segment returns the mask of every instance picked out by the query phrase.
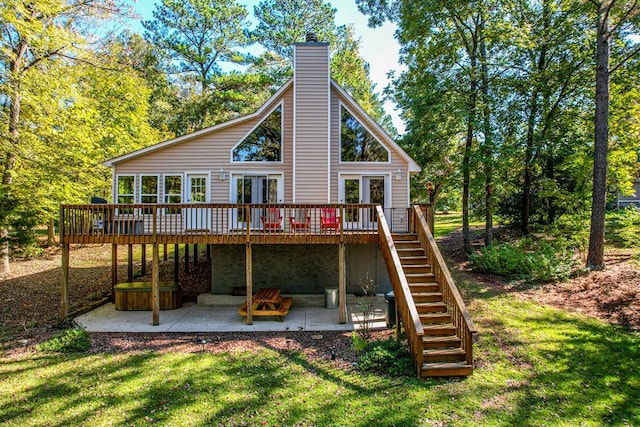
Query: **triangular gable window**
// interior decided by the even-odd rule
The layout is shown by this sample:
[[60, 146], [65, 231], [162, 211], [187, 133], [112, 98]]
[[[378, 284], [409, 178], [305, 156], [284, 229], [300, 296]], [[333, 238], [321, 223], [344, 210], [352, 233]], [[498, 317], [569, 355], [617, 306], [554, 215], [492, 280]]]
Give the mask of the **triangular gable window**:
[[281, 142], [282, 138], [281, 125], [282, 110], [280, 105], [241, 142], [233, 149], [233, 161], [246, 162], [276, 162], [281, 160]]
[[365, 128], [346, 108], [342, 107], [341, 112], [341, 161], [346, 162], [389, 162], [389, 153], [386, 148], [371, 135]]

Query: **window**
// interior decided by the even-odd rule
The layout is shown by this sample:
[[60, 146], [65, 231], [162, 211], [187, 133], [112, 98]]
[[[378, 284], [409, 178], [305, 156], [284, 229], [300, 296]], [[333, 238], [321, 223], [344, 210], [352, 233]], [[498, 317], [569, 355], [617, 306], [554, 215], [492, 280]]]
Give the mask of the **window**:
[[341, 109], [341, 161], [348, 162], [389, 162], [389, 153], [383, 145], [374, 138], [354, 116], [343, 107]]
[[281, 160], [281, 142], [282, 134], [281, 130], [282, 120], [282, 108], [279, 106], [255, 129], [241, 142], [233, 149], [233, 161], [246, 162], [276, 162]]
[[[171, 204], [177, 204], [182, 203], [182, 175], [175, 175], [173, 176], [164, 176], [164, 203]], [[172, 208], [168, 208], [164, 211], [167, 213], [180, 213], [180, 209]]]
[[141, 176], [141, 186], [140, 203], [158, 203], [158, 176]]
[[[135, 176], [131, 175], [118, 175], [117, 178], [117, 188], [116, 203], [121, 204], [130, 204], [134, 203], [135, 187]], [[122, 208], [117, 211], [121, 214], [127, 214], [132, 213], [132, 208]]]

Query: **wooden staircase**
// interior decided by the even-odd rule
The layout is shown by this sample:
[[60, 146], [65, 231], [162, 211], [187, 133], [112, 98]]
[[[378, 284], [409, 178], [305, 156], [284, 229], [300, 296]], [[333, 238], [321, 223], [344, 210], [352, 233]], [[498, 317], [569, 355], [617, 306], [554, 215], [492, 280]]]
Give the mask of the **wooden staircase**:
[[412, 234], [393, 234], [392, 239], [399, 257], [402, 269], [410, 290], [411, 296], [420, 320], [424, 333], [421, 338], [422, 342], [423, 363], [419, 373], [420, 377], [447, 376], [469, 376], [473, 370], [473, 365], [469, 361], [467, 351], [463, 347], [461, 338], [458, 333], [448, 306], [444, 301], [442, 292], [434, 274], [425, 250], [422, 245], [416, 233]]

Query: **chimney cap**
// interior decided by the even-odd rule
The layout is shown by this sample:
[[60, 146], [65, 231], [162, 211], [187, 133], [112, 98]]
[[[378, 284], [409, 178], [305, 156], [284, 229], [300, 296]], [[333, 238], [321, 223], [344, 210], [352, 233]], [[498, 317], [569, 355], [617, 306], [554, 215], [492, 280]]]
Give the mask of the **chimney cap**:
[[317, 43], [318, 42], [317, 35], [313, 32], [307, 32], [306, 37], [306, 42], [308, 43], [313, 42]]

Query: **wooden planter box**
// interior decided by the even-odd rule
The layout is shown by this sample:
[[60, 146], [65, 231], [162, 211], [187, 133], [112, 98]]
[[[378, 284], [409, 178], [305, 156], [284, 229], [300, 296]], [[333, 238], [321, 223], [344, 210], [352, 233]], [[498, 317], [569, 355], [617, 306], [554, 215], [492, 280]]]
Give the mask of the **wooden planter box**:
[[[152, 310], [152, 301], [151, 282], [127, 282], [125, 283], [120, 283], [115, 286], [115, 309], [121, 311], [148, 311]], [[175, 309], [181, 307], [181, 294], [178, 285], [174, 282], [159, 282], [159, 304], [161, 310]]]

